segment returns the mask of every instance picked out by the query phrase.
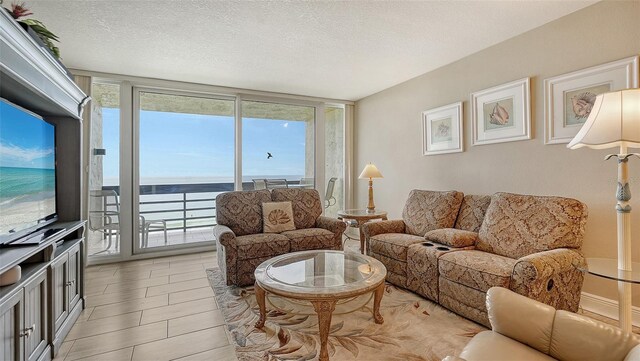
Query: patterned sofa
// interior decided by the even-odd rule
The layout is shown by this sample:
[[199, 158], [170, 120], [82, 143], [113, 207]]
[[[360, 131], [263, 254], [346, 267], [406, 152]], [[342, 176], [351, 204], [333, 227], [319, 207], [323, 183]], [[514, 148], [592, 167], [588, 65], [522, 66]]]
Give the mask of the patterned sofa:
[[[286, 253], [304, 250], [323, 249], [342, 250], [342, 234], [346, 227], [344, 223], [336, 219], [321, 216], [323, 208], [318, 191], [311, 189], [283, 189], [248, 191], [238, 191], [219, 194], [216, 198], [216, 209], [217, 225], [213, 228], [216, 241], [218, 262], [228, 285], [248, 286], [254, 283], [254, 272], [258, 265], [269, 258]], [[282, 202], [291, 200], [295, 226], [295, 230], [278, 233], [263, 233], [262, 202]]]
[[410, 194], [403, 212], [403, 219], [368, 223], [363, 226], [368, 253], [383, 262], [388, 269], [388, 282], [411, 290], [459, 314], [489, 327], [485, 302], [487, 289], [496, 286], [508, 288], [520, 294], [563, 310], [577, 312], [584, 275], [575, 266], [585, 264], [581, 249], [587, 215], [587, 206], [576, 200], [567, 198], [496, 193], [492, 196], [463, 195], [459, 192], [437, 192], [414, 190]]

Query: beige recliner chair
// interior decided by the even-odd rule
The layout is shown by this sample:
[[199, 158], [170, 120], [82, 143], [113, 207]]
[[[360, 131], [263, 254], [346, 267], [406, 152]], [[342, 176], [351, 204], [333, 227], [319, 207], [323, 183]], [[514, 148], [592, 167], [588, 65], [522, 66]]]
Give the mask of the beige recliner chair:
[[568, 361], [572, 360], [589, 361], [640, 361], [640, 339], [637, 335], [625, 332], [618, 328], [582, 315], [560, 310], [520, 295], [504, 288], [494, 287], [487, 292], [486, 305], [492, 330], [479, 333], [465, 347], [459, 357], [446, 357], [446, 361], [461, 360], [472, 361], [555, 360]]

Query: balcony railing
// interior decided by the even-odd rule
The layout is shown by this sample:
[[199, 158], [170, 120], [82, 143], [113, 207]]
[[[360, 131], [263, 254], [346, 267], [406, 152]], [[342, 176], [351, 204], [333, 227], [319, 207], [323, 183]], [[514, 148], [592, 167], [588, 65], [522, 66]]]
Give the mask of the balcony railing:
[[[215, 212], [216, 208], [215, 201], [217, 194], [234, 190], [234, 182], [221, 183], [177, 184], [143, 185], [139, 187], [140, 200], [139, 205], [139, 214], [147, 220], [166, 220], [168, 230], [181, 230], [185, 231], [194, 228], [212, 227], [216, 225], [216, 219]], [[102, 190], [113, 190], [120, 195], [120, 186], [103, 186]], [[243, 190], [253, 190], [254, 186], [252, 182], [243, 182]], [[288, 181], [287, 184], [299, 184], [299, 181]], [[157, 229], [152, 231], [162, 231]]]

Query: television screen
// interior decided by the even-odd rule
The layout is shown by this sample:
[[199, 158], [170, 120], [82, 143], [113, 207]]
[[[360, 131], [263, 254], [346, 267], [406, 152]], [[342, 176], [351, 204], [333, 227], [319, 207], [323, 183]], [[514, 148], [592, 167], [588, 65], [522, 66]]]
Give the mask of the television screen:
[[9, 239], [37, 226], [56, 215], [55, 136], [55, 127], [38, 116], [0, 98], [0, 242]]

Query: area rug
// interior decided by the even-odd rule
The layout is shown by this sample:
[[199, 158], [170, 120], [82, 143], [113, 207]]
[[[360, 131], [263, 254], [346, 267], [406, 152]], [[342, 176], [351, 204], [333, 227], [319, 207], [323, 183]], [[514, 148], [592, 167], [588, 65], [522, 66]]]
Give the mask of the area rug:
[[[333, 316], [328, 348], [331, 360], [373, 360], [438, 361], [449, 355], [457, 356], [472, 337], [486, 328], [461, 317], [432, 302], [400, 288], [387, 284], [380, 309], [385, 321], [382, 325], [375, 324], [372, 318], [371, 301], [366, 305], [350, 313]], [[276, 309], [267, 302], [267, 320], [264, 329], [255, 329], [254, 325], [258, 318], [258, 308], [255, 298], [253, 287], [240, 288], [226, 285], [218, 268], [207, 270], [209, 282], [214, 291], [218, 305], [224, 316], [227, 328], [236, 347], [236, 354], [239, 361], [317, 360], [319, 352], [319, 341], [317, 317], [296, 309], [296, 305], [292, 304], [290, 309]]]

